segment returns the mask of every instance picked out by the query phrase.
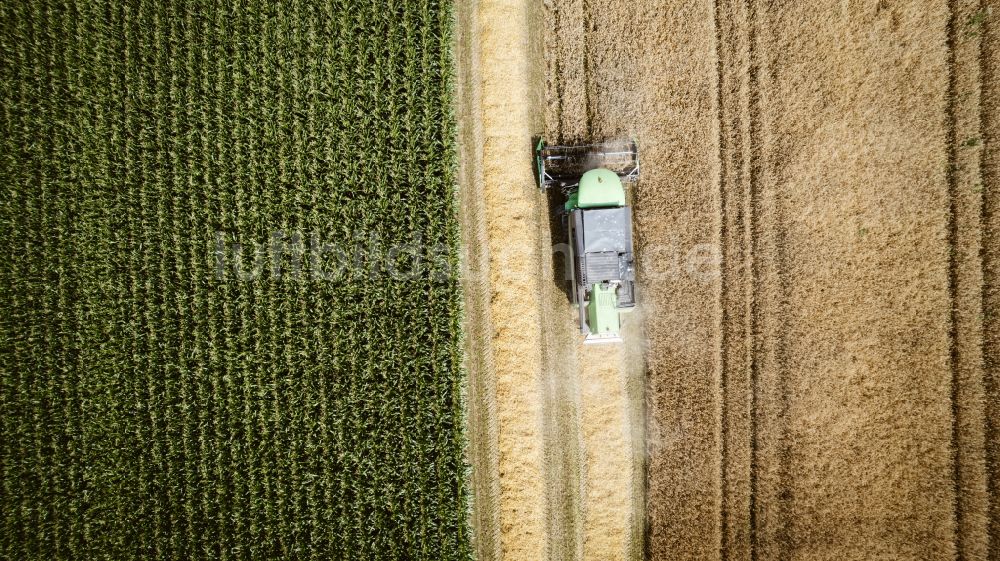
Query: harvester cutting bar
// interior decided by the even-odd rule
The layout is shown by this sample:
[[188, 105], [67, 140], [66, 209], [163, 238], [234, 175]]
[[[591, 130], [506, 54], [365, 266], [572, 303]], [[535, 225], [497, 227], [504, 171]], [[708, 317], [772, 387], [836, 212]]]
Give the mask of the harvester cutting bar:
[[554, 187], [566, 190], [576, 187], [581, 176], [587, 171], [598, 168], [604, 168], [613, 171], [624, 181], [633, 181], [639, 176], [639, 161], [636, 143], [631, 140], [578, 145], [556, 146], [547, 146], [544, 140], [540, 140], [536, 148], [537, 169], [539, 185], [542, 190]]

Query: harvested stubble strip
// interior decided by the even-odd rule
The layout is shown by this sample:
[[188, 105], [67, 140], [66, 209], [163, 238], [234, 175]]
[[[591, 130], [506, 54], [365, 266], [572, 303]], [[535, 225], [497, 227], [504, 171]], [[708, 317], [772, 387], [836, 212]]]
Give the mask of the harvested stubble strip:
[[[625, 362], [630, 356], [623, 345], [609, 346], [583, 346], [578, 350], [579, 366], [577, 371], [580, 397], [580, 425], [576, 427], [580, 434], [582, 453], [575, 459], [581, 463], [581, 528], [583, 543], [581, 558], [585, 561], [597, 560], [620, 561], [631, 559], [637, 551], [634, 542], [640, 531], [632, 525], [639, 520], [632, 516], [637, 494], [642, 493], [642, 485], [635, 479], [633, 439], [637, 433], [632, 417], [635, 394], [628, 391], [630, 370]], [[567, 439], [575, 435], [568, 431]]]
[[988, 309], [989, 257], [984, 255], [984, 242], [990, 244], [988, 192], [983, 189], [985, 155], [982, 141], [990, 123], [983, 111], [990, 84], [984, 83], [984, 48], [990, 48], [988, 38], [984, 37], [986, 15], [979, 0], [960, 0], [951, 4], [949, 39], [951, 50], [950, 117], [952, 124], [951, 141], [951, 288], [953, 297], [952, 316], [952, 370], [954, 476], [958, 489], [956, 497], [956, 545], [960, 559], [985, 559], [991, 549], [990, 526], [990, 505], [997, 499], [991, 495], [989, 457], [992, 446], [988, 417], [991, 386], [986, 346], [990, 343], [984, 313]]
[[479, 558], [488, 560], [535, 561], [548, 556], [543, 410], [543, 374], [539, 224], [540, 198], [533, 179], [529, 141], [539, 125], [533, 67], [538, 64], [535, 37], [537, 7], [527, 0], [469, 1], [459, 2], [459, 28], [469, 33], [461, 38], [459, 52], [463, 227], [466, 248], [464, 272], [466, 297], [467, 351], [470, 382], [470, 435], [476, 497], [474, 517]]

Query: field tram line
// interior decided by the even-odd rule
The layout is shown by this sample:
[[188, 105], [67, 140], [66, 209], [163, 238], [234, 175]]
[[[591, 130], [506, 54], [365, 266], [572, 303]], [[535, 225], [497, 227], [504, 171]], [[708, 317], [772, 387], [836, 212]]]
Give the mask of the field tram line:
[[990, 561], [1000, 560], [1000, 10], [992, 9], [983, 14], [980, 57], [980, 82], [983, 86], [980, 112], [984, 151], [982, 158], [983, 233], [984, 237], [983, 248], [984, 289], [983, 293], [985, 394], [986, 400], [986, 429], [989, 507], [987, 531]]
[[760, 281], [756, 239], [760, 234], [758, 188], [758, 138], [760, 126], [757, 89], [756, 21], [753, 2], [721, 0], [715, 4], [717, 59], [717, 89], [719, 129], [719, 238], [722, 250], [719, 307], [719, 446], [721, 504], [719, 512], [720, 554], [723, 559], [747, 556], [755, 560], [757, 469], [758, 360], [759, 318], [757, 286]]
[[949, 223], [948, 227], [950, 316], [949, 335], [950, 347], [953, 475], [954, 481], [955, 545], [959, 559], [979, 559], [995, 553], [998, 545], [991, 535], [990, 509], [997, 497], [991, 488], [990, 455], [998, 442], [991, 440], [989, 406], [991, 392], [988, 359], [989, 332], [985, 318], [989, 288], [988, 243], [989, 198], [982, 187], [989, 172], [989, 152], [984, 152], [982, 139], [991, 132], [983, 108], [989, 101], [989, 70], [983, 55], [989, 56], [988, 43], [987, 12], [980, 0], [952, 0], [947, 28], [949, 77], [947, 114]]
[[789, 315], [788, 299], [789, 287], [785, 234], [786, 228], [786, 211], [777, 187], [774, 120], [780, 118], [773, 110], [774, 96], [773, 72], [778, 51], [769, 9], [755, 0], [749, 0], [750, 28], [750, 126], [754, 133], [750, 147], [753, 208], [752, 234], [755, 252], [753, 275], [755, 282], [751, 320], [753, 327], [753, 403], [751, 407], [753, 426], [751, 466], [750, 543], [751, 560], [791, 555], [790, 532], [791, 519], [785, 515], [790, 495], [783, 491], [793, 483], [787, 423], [790, 398], [789, 392], [785, 318]]

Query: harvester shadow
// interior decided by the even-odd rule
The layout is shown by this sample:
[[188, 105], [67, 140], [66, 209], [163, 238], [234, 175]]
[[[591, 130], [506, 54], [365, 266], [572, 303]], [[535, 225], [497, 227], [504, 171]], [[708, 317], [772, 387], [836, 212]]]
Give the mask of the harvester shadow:
[[545, 193], [547, 214], [552, 246], [552, 265], [551, 278], [553, 283], [565, 296], [568, 302], [573, 302], [573, 290], [570, 269], [572, 265], [569, 249], [569, 244], [567, 222], [567, 215], [564, 209], [566, 198], [562, 193], [554, 189], [550, 189]]
[[[553, 283], [565, 296], [568, 303], [573, 301], [573, 287], [569, 268], [572, 264], [569, 251], [569, 245], [567, 217], [564, 208], [567, 198], [560, 190], [550, 189], [544, 192], [545, 200], [545, 210], [550, 233], [552, 257], [551, 262], [552, 269], [550, 277]], [[531, 140], [531, 159], [534, 163], [537, 154], [536, 149], [542, 137], [536, 134]], [[535, 172], [536, 186], [541, 190], [541, 178]]]

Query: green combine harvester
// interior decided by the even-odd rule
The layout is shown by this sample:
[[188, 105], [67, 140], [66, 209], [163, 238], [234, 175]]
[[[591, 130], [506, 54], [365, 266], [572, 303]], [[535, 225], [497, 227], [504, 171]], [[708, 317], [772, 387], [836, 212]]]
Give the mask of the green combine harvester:
[[638, 151], [634, 141], [616, 141], [594, 144], [563, 146], [548, 146], [542, 139], [535, 148], [538, 181], [541, 190], [558, 189], [567, 198], [564, 207], [569, 240], [574, 304], [578, 306], [580, 327], [587, 344], [621, 342], [621, 314], [633, 310], [636, 304], [631, 209], [627, 204], [625, 184], [635, 181], [639, 175]]

